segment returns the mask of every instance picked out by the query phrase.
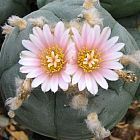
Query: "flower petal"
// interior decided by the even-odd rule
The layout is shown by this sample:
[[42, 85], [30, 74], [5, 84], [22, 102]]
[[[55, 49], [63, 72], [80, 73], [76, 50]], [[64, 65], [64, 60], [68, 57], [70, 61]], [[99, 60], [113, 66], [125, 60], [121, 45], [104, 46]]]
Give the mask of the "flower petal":
[[70, 75], [69, 75], [63, 71], [62, 70], [61, 75], [62, 77], [65, 82], [70, 83], [71, 82], [71, 78]]
[[120, 58], [124, 55], [123, 54], [122, 52], [113, 52], [115, 53], [111, 52], [113, 53], [106, 53], [106, 54], [102, 56], [102, 60], [107, 61], [108, 61]]
[[41, 68], [37, 68], [33, 70], [26, 75], [26, 78], [33, 78], [38, 77], [38, 76], [43, 74], [44, 73]]
[[39, 39], [39, 38], [32, 34], [31, 33], [29, 37], [30, 39], [34, 45], [36, 47], [40, 50], [45, 47]]
[[36, 55], [33, 53], [29, 51], [22, 51], [20, 54], [20, 58], [22, 59], [23, 58], [27, 58], [31, 57], [32, 58], [36, 58]]
[[60, 41], [62, 36], [64, 32], [65, 27], [64, 29], [64, 23], [60, 21], [61, 22], [59, 22], [56, 24], [54, 34], [58, 42]]
[[98, 40], [97, 45], [100, 50], [102, 50], [103, 47], [105, 47], [105, 44], [109, 37], [110, 37], [111, 33], [111, 29], [109, 27], [105, 27], [101, 33], [101, 34]]
[[68, 44], [69, 36], [69, 32], [70, 30], [69, 29], [65, 31], [61, 36], [60, 42], [61, 48], [62, 46], [65, 50], [67, 48]]
[[62, 90], [66, 91], [68, 88], [68, 83], [67, 83], [62, 79], [64, 78], [59, 77], [59, 86]]
[[96, 82], [92, 77], [92, 90], [91, 88], [90, 92], [95, 95], [98, 93], [98, 87]]
[[86, 88], [85, 75], [82, 75], [78, 83], [78, 87], [79, 91], [81, 91], [85, 89]]
[[80, 79], [82, 75], [82, 70], [77, 70], [75, 74], [73, 75], [72, 79], [72, 83], [73, 85], [79, 82]]
[[24, 58], [19, 60], [19, 64], [26, 66], [40, 66], [40, 60], [35, 58]]
[[73, 38], [76, 44], [76, 47], [78, 50], [81, 49], [82, 45], [82, 42], [81, 37], [77, 29], [73, 27], [71, 29], [73, 33]]
[[84, 24], [82, 30], [82, 36], [81, 34], [82, 38], [82, 42], [84, 43], [81, 43], [85, 46], [87, 43], [87, 39], [91, 30], [90, 31], [91, 28], [89, 24], [85, 23]]
[[119, 38], [118, 36], [115, 36], [111, 38], [106, 42], [106, 47], [102, 48], [104, 50], [102, 51], [108, 50], [114, 46], [117, 42]]
[[119, 51], [126, 45], [123, 43], [116, 43], [118, 44], [114, 44], [116, 45], [114, 46], [109, 50], [113, 52], [113, 51], [116, 52], [114, 51]]
[[44, 92], [48, 92], [50, 89], [50, 79], [48, 78], [41, 86], [42, 91]]
[[27, 49], [36, 54], [38, 54], [39, 50], [38, 48], [34, 46], [34, 45], [31, 41], [27, 40], [22, 40], [22, 45]]
[[46, 44], [46, 41], [44, 36], [43, 31], [42, 29], [36, 26], [37, 27], [33, 27], [33, 34], [38, 38], [39, 38], [40, 41], [44, 44]]
[[98, 91], [98, 87], [97, 84], [93, 78], [91, 74], [85, 74], [85, 76], [86, 86], [88, 90], [90, 93], [95, 95], [95, 93], [96, 95]]
[[77, 70], [77, 66], [75, 65], [67, 64], [66, 66], [65, 73], [70, 74], [68, 75], [73, 75], [76, 71]]
[[51, 91], [55, 93], [56, 92], [58, 91], [58, 75], [53, 75], [51, 78], [51, 85], [50, 83], [51, 87]]
[[105, 27], [102, 31], [100, 37], [100, 41], [104, 41], [108, 40], [111, 34], [111, 30], [110, 27]]
[[115, 81], [118, 80], [119, 77], [117, 73], [111, 70], [107, 69], [102, 69], [99, 71], [101, 75], [104, 75], [102, 76], [111, 81]]
[[70, 42], [69, 43], [66, 50], [65, 49], [67, 63], [71, 65], [74, 65], [75, 63], [76, 58], [77, 60], [77, 51], [75, 47], [74, 43]]
[[95, 47], [94, 44], [96, 34], [93, 29], [91, 29], [87, 38], [87, 46], [89, 49], [93, 49]]
[[21, 67], [20, 68], [20, 72], [24, 73], [28, 73], [32, 71], [37, 68], [39, 67], [31, 66], [23, 66]]
[[110, 45], [111, 47], [115, 44], [116, 44], [119, 38], [118, 36], [113, 36], [115, 37], [110, 38], [107, 43], [109, 47]]
[[40, 84], [45, 83], [43, 82], [47, 79], [45, 75], [43, 74], [41, 75], [40, 75], [33, 80], [31, 86], [34, 88], [38, 87]]
[[85, 76], [85, 77], [86, 86], [88, 90], [89, 92], [92, 88], [92, 84], [91, 75], [88, 73], [86, 73]]
[[53, 42], [53, 36], [49, 27], [46, 23], [43, 27], [43, 32], [45, 39], [47, 43], [47, 46], [50, 46]]
[[113, 69], [120, 70], [118, 69], [123, 69], [123, 65], [118, 62], [114, 61], [109, 61], [111, 62], [103, 62], [101, 67], [104, 68]]
[[96, 45], [100, 36], [101, 30], [100, 26], [99, 25], [95, 25], [93, 29], [96, 34], [95, 39], [95, 45]]
[[98, 72], [93, 72], [92, 74], [96, 81], [102, 88], [107, 89], [108, 89], [108, 83], [107, 82], [102, 75]]

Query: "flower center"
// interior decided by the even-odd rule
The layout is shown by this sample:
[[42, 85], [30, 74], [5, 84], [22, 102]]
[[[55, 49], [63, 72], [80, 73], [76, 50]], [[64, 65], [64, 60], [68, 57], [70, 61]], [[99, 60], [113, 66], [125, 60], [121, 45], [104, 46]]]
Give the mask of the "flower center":
[[45, 72], [49, 73], [53, 73], [58, 72], [64, 67], [65, 63], [65, 59], [64, 55], [63, 50], [56, 45], [55, 46], [47, 48], [46, 48], [41, 52], [40, 57], [41, 64], [42, 68], [46, 71]]
[[78, 53], [78, 57], [77, 61], [80, 68], [81, 67], [84, 71], [85, 72], [91, 72], [96, 69], [100, 67], [100, 65], [99, 65], [101, 61], [100, 55], [101, 54], [97, 53], [97, 51], [93, 49], [94, 50], [89, 50], [85, 48], [85, 49], [80, 50]]

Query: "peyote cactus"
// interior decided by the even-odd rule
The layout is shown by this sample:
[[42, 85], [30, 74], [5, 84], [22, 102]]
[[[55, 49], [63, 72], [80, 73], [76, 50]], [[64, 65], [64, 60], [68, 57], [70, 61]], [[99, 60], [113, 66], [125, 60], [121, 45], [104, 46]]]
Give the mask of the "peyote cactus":
[[[109, 89], [105, 90], [99, 87], [99, 90], [96, 96], [95, 96], [86, 90], [82, 91], [82, 95], [84, 96], [80, 96], [81, 101], [84, 98], [85, 94], [88, 96], [88, 101], [82, 102], [83, 104], [87, 105], [85, 109], [75, 109], [71, 108], [71, 101], [72, 96], [75, 95], [80, 94], [75, 87], [71, 87], [71, 89], [67, 91], [58, 90], [55, 94], [50, 91], [44, 94], [40, 87], [36, 88], [31, 91], [31, 95], [22, 105], [19, 109], [15, 111], [15, 120], [19, 123], [32, 130], [43, 135], [51, 137], [56, 139], [67, 140], [88, 140], [94, 137], [95, 134], [98, 139], [96, 134], [101, 133], [109, 133], [101, 126], [103, 126], [107, 129], [111, 129], [123, 117], [132, 101], [134, 97], [139, 84], [139, 82], [129, 83], [125, 82], [121, 79], [115, 82], [109, 82]], [[79, 26], [83, 20], [78, 15], [82, 12], [83, 8], [82, 6], [84, 1], [82, 0], [64, 0], [62, 1], [56, 1], [49, 3], [40, 9], [24, 17], [23, 21], [28, 23], [22, 29], [17, 25], [10, 34], [6, 36], [2, 49], [0, 56], [0, 73], [1, 77], [0, 81], [0, 85], [3, 98], [4, 101], [11, 97], [15, 97], [17, 92], [19, 89], [18, 84], [22, 82], [14, 79], [25, 79], [26, 75], [21, 73], [19, 70], [21, 66], [18, 62], [20, 58], [21, 51], [25, 49], [22, 44], [22, 40], [25, 40], [29, 38], [29, 34], [31, 34], [33, 26], [38, 26], [42, 27], [42, 23], [47, 23], [53, 28], [54, 24], [62, 20], [66, 25], [71, 21], [78, 18]], [[119, 36], [119, 42], [125, 42], [125, 47], [123, 50], [124, 54], [128, 54], [139, 49], [135, 41], [125, 28], [115, 21], [107, 11], [99, 6], [97, 7], [103, 19], [103, 26], [109, 26], [112, 30], [111, 36]], [[137, 75], [139, 71], [136, 66], [130, 64], [125, 67], [125, 70], [129, 70], [135, 72]], [[41, 16], [44, 22], [37, 22], [37, 24], [33, 18], [38, 20]], [[90, 119], [94, 119], [93, 124], [97, 124], [91, 127], [92, 120]], [[27, 90], [30, 83], [23, 88]], [[31, 88], [27, 91], [30, 92]], [[88, 124], [89, 130], [87, 127]], [[32, 18], [32, 20], [28, 19]], [[72, 100], [76, 100], [74, 98]]]
[[0, 0], [0, 14], [1, 12], [0, 20], [0, 24], [4, 23], [7, 18], [13, 14], [15, 14], [19, 16], [24, 16], [30, 12], [31, 12], [31, 8], [29, 4], [30, 2], [27, 0]]

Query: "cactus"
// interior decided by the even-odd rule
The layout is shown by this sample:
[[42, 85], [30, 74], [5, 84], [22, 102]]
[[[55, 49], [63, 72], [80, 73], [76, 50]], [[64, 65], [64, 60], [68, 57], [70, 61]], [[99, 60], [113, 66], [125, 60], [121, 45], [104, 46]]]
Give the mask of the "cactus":
[[[85, 110], [76, 110], [70, 107], [69, 105], [72, 95], [66, 92], [61, 91], [61, 90], [54, 94], [50, 92], [44, 94], [40, 87], [36, 88], [31, 91], [31, 95], [23, 104], [19, 109], [15, 111], [15, 120], [26, 127], [40, 134], [51, 137], [56, 139], [67, 140], [73, 140], [71, 139], [82, 140], [89, 139], [93, 137], [93, 135], [87, 127], [85, 122], [93, 121], [86, 117], [90, 114], [90, 113], [95, 112], [97, 113], [96, 118], [97, 121], [100, 120], [101, 124], [98, 121], [98, 125], [104, 133], [105, 129], [101, 125], [105, 127], [106, 129], [110, 129], [116, 125], [122, 118], [125, 114], [134, 97], [139, 84], [139, 82], [133, 83], [128, 83], [121, 80], [114, 82], [109, 82], [109, 90], [104, 90], [100, 88], [97, 96], [94, 96], [91, 94], [88, 95], [88, 104]], [[66, 0], [62, 1], [55, 1], [50, 3], [46, 5], [40, 9], [26, 16], [23, 20], [27, 22], [26, 28], [21, 29], [17, 26], [13, 29], [12, 33], [6, 36], [2, 49], [0, 56], [0, 84], [2, 95], [4, 101], [10, 97], [15, 97], [18, 89], [17, 84], [15, 81], [16, 78], [25, 79], [25, 75], [19, 72], [20, 65], [18, 64], [20, 51], [24, 50], [22, 44], [22, 40], [27, 39], [32, 32], [33, 25], [30, 19], [43, 17], [48, 24], [52, 26], [59, 21], [62, 20], [67, 23], [76, 18], [81, 13], [82, 9], [83, 0]], [[112, 36], [119, 35], [119, 42], [124, 42], [126, 45], [124, 51], [125, 55], [135, 50], [138, 50], [138, 46], [132, 36], [128, 33], [126, 29], [116, 22], [106, 10], [99, 6], [97, 8], [100, 12], [102, 17], [104, 18], [103, 22], [103, 26], [109, 26], [112, 30]], [[134, 71], [136, 74], [140, 71], [134, 65], [130, 65], [124, 68], [127, 70]], [[75, 93], [75, 88], [70, 92]], [[87, 93], [86, 89], [83, 93]], [[93, 126], [89, 128], [93, 130]], [[36, 25], [41, 25], [37, 23]], [[86, 118], [88, 119], [85, 121]]]
[[0, 0], [0, 14], [1, 12], [0, 20], [0, 24], [4, 23], [7, 18], [13, 14], [15, 14], [19, 16], [24, 16], [28, 13], [31, 12], [31, 8], [29, 4], [29, 1], [27, 0]]

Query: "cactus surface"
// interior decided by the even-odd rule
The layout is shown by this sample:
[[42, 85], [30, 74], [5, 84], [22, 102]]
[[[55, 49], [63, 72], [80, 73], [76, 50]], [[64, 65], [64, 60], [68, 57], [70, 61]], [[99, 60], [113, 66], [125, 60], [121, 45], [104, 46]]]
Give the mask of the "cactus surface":
[[[69, 105], [70, 99], [66, 92], [60, 91], [54, 94], [50, 92], [44, 94], [39, 87], [33, 90], [30, 97], [23, 104], [16, 112], [15, 120], [31, 130], [41, 134], [47, 136], [57, 139], [66, 140], [88, 140], [94, 136], [87, 128], [85, 120], [89, 113], [95, 112], [97, 113], [102, 124], [105, 128], [110, 129], [116, 125], [122, 118], [125, 114], [134, 97], [139, 84], [139, 82], [135, 83], [128, 84], [121, 80], [114, 82], [109, 82], [109, 90], [104, 90], [100, 88], [97, 96], [89, 95], [89, 100], [87, 108], [88, 109], [84, 111], [71, 109]], [[20, 51], [25, 50], [21, 43], [23, 39], [28, 39], [33, 27], [29, 21], [26, 29], [20, 31], [17, 26], [6, 38], [3, 44], [2, 50], [0, 56], [0, 86], [2, 93], [3, 99], [4, 101], [11, 96], [14, 97], [16, 93], [17, 87], [16, 88], [15, 78], [25, 79], [25, 75], [19, 72], [20, 65], [18, 64]], [[66, 0], [62, 1], [55, 1], [50, 3], [46, 5], [40, 9], [24, 17], [25, 21], [31, 18], [37, 18], [41, 16], [47, 19], [48, 24], [54, 24], [61, 20], [65, 22], [69, 22], [75, 18], [81, 13], [82, 9], [83, 0]], [[132, 36], [128, 33], [126, 29], [116, 22], [106, 10], [101, 7], [98, 7], [99, 10], [103, 18], [104, 18], [103, 23], [104, 26], [109, 26], [112, 30], [112, 36], [116, 35], [120, 37], [119, 40], [120, 42], [124, 42], [126, 45], [123, 51], [126, 54], [130, 53], [131, 51], [138, 50], [138, 46]], [[125, 68], [135, 72], [136, 74], [140, 71], [133, 65], [130, 65]]]

